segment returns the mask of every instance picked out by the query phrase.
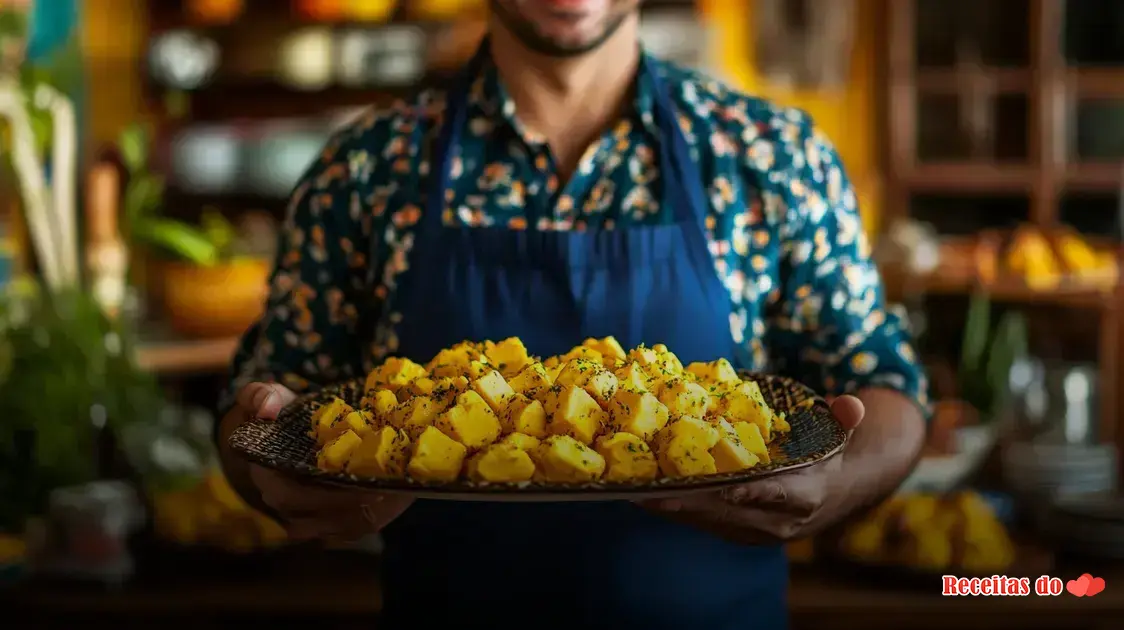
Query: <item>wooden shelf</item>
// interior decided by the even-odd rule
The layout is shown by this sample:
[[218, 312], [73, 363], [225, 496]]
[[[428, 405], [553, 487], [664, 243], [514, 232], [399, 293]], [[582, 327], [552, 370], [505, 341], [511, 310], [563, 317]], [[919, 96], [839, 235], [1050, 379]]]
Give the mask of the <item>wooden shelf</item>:
[[225, 370], [229, 367], [239, 343], [238, 337], [204, 340], [179, 340], [157, 341], [142, 343], [137, 352], [137, 360], [142, 368], [163, 375], [216, 372]]
[[1030, 166], [1001, 164], [991, 162], [931, 163], [920, 164], [898, 173], [898, 182], [915, 192], [958, 192], [987, 193], [1028, 192], [1033, 186], [1035, 172]]
[[1120, 164], [1105, 163], [1097, 164], [1087, 163], [1079, 165], [1071, 165], [1064, 174], [1064, 184], [1068, 189], [1086, 192], [1111, 192], [1120, 193], [1124, 188], [1124, 158]]
[[[909, 216], [918, 193], [937, 193], [949, 197], [1018, 196], [1026, 200], [1026, 221], [1046, 230], [1063, 222], [1063, 204], [1069, 192], [1120, 194], [1124, 181], [1124, 158], [1091, 163], [1072, 156], [1068, 140], [1075, 130], [1080, 102], [1095, 99], [1117, 99], [1124, 103], [1124, 67], [1072, 66], [1063, 47], [1067, 9], [1066, 0], [1026, 0], [1026, 37], [1020, 34], [1007, 43], [1025, 41], [1025, 53], [1011, 56], [1026, 61], [1015, 67], [980, 66], [982, 39], [973, 47], [953, 43], [947, 67], [918, 67], [924, 25], [917, 24], [920, 0], [893, 0], [884, 3], [884, 59], [886, 131], [885, 223]], [[1124, 292], [1092, 286], [1071, 285], [1045, 291], [1033, 290], [1020, 282], [1004, 282], [983, 288], [971, 274], [942, 271], [927, 278], [899, 278], [896, 287], [904, 293], [963, 294], [985, 288], [994, 300], [1028, 305], [1088, 307], [1097, 314], [1098, 356], [1101, 402], [1100, 437], [1124, 449], [1124, 396], [1118, 396], [1120, 370], [1124, 353], [1124, 323], [1120, 316]], [[1026, 159], [1015, 164], [1000, 162], [918, 163], [921, 121], [919, 99], [931, 95], [949, 96], [958, 101], [961, 131], [969, 135], [978, 128], [980, 133], [969, 139], [985, 146], [991, 141], [994, 155], [1026, 154]], [[1012, 93], [1026, 97], [1025, 136], [1012, 135], [1024, 122], [1002, 129], [995, 117], [1000, 114], [995, 98]], [[970, 23], [979, 3], [941, 3], [947, 23]], [[986, 38], [997, 36], [992, 29], [974, 29], [964, 37]], [[980, 216], [979, 227], [1012, 220], [1002, 215], [996, 221]], [[1008, 212], [1010, 204], [994, 204], [999, 211]], [[937, 132], [953, 125], [934, 126]]]
[[926, 69], [918, 69], [912, 82], [919, 92], [934, 94], [957, 94], [967, 88], [983, 89], [996, 94], [1010, 94], [1027, 93], [1032, 85], [1030, 70], [1024, 69], [958, 69], [954, 68], [942, 69]]
[[1094, 309], [1115, 309], [1117, 304], [1113, 291], [1090, 286], [1073, 284], [1069, 285], [1064, 284], [1052, 289], [1036, 289], [1019, 282], [1009, 281], [986, 284], [972, 278], [955, 277], [944, 274], [934, 274], [926, 277], [904, 279], [908, 284], [908, 291], [914, 293], [925, 293], [939, 295], [965, 295], [978, 291], [986, 293], [993, 301], [1006, 303], [1061, 306]]
[[[891, 79], [898, 83], [903, 83], [923, 94], [959, 94], [968, 90], [980, 90], [996, 94], [1030, 94], [1034, 84], [1033, 72], [1028, 68], [978, 68], [966, 66], [962, 68], [953, 67], [943, 68], [917, 68], [912, 76]], [[1053, 78], [1060, 85], [1064, 84], [1065, 92], [1077, 98], [1104, 99], [1124, 99], [1124, 68], [1094, 68], [1068, 67], [1058, 76]]]
[[1078, 98], [1101, 99], [1124, 99], [1124, 68], [1070, 68], [1067, 73], [1067, 84], [1073, 88], [1073, 92]]
[[[922, 163], [900, 170], [897, 175], [897, 182], [912, 192], [1003, 193], [1030, 193], [1034, 190], [1039, 173], [1033, 166], [979, 161], [969, 162]], [[1088, 192], [1119, 192], [1124, 186], [1124, 158], [1120, 164], [1083, 162], [1063, 165], [1060, 179], [1064, 189]]]

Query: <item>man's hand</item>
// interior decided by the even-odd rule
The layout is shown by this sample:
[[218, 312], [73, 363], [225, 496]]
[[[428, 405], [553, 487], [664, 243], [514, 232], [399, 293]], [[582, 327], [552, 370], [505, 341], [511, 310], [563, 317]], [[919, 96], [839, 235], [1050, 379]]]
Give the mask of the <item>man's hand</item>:
[[[815, 465], [787, 473], [714, 492], [687, 495], [683, 497], [645, 503], [646, 507], [679, 521], [702, 528], [728, 539], [749, 544], [776, 544], [816, 534], [833, 524], [841, 515], [837, 507], [846, 494], [847, 479], [841, 474], [845, 453], [840, 453]], [[842, 396], [832, 401], [832, 412], [849, 433], [859, 426], [865, 414], [863, 402], [852, 396]]]
[[[251, 464], [239, 468], [230, 457], [224, 457], [224, 467], [232, 478], [239, 472], [244, 482], [239, 490], [251, 501], [255, 496], [279, 518], [291, 537], [298, 540], [327, 539], [351, 541], [378, 531], [397, 517], [412, 503], [412, 499], [393, 495], [318, 486], [304, 483], [272, 470]], [[236, 405], [223, 420], [223, 443], [236, 426], [248, 420], [274, 421], [281, 409], [295, 398], [295, 393], [278, 384], [254, 383], [242, 388], [237, 397]]]

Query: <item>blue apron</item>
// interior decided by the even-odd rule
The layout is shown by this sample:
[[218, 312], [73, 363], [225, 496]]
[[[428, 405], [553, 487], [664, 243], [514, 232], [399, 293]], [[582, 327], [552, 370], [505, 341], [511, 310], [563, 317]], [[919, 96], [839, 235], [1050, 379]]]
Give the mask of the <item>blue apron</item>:
[[[782, 547], [740, 546], [652, 514], [628, 502], [531, 504], [419, 501], [384, 531], [384, 627], [395, 630], [446, 622], [452, 627], [506, 629], [774, 630], [787, 627], [787, 561]], [[467, 91], [487, 55], [484, 45], [449, 95], [445, 120], [431, 161], [433, 181], [415, 238], [408, 281], [402, 285], [393, 310], [403, 315], [396, 329], [399, 355], [424, 363], [444, 347], [460, 341], [521, 337], [530, 352], [543, 356], [564, 353], [586, 338], [613, 335], [626, 347], [664, 342], [686, 363], [735, 356], [729, 321], [730, 298], [715, 270], [704, 227], [706, 205], [699, 171], [691, 159], [664, 82], [645, 60], [640, 76], [654, 87], [656, 117], [665, 143], [661, 155], [664, 209], [674, 213], [674, 222], [659, 226], [579, 232], [517, 231], [501, 227], [445, 227], [442, 220], [452, 157], [466, 122]]]

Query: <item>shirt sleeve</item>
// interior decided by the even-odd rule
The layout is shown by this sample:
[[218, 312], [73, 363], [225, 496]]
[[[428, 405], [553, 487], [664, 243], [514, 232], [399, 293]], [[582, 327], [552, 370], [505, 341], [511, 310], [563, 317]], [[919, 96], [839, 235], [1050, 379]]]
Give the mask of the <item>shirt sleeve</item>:
[[294, 189], [280, 234], [278, 251], [264, 314], [244, 335], [234, 358], [231, 377], [220, 399], [219, 410], [224, 413], [233, 406], [236, 392], [250, 382], [278, 382], [300, 393], [363, 373], [369, 346], [367, 313], [372, 307], [367, 297], [369, 282], [366, 262], [369, 227], [355, 210], [359, 207], [349, 175], [348, 152], [338, 139], [323, 152], [324, 157], [311, 166]]
[[791, 169], [786, 191], [781, 192], [787, 211], [781, 234], [780, 294], [766, 326], [770, 351], [786, 371], [826, 395], [839, 395], [871, 387], [890, 388], [905, 394], [928, 413], [928, 387], [903, 320], [886, 307], [883, 286], [858, 210], [856, 196], [833, 143], [805, 117], [789, 117], [782, 135], [793, 139], [783, 151]]

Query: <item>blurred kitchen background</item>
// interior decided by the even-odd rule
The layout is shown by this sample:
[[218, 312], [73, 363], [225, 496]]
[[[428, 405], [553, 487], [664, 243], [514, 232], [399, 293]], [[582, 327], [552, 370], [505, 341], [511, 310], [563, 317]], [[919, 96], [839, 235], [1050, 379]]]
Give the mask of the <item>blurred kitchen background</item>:
[[[377, 540], [352, 549], [291, 547], [278, 526], [241, 503], [217, 469], [210, 443], [213, 408], [238, 336], [260, 310], [277, 228], [289, 189], [335, 127], [366, 105], [393, 100], [447, 77], [471, 52], [483, 30], [484, 0], [0, 0], [0, 447], [0, 596], [7, 628], [62, 627], [95, 617], [120, 627], [224, 627], [260, 620], [315, 620], [319, 627], [378, 627]], [[748, 92], [808, 110], [839, 146], [859, 193], [892, 301], [911, 321], [938, 402], [925, 458], [897, 496], [843, 533], [791, 546], [793, 627], [934, 628], [1104, 628], [1124, 615], [1124, 503], [1116, 493], [1124, 434], [1120, 265], [1124, 199], [1124, 2], [1099, 0], [646, 0], [643, 37], [650, 49], [720, 76]], [[940, 575], [1077, 575], [1104, 575], [1108, 587], [1099, 597], [940, 598]]]

